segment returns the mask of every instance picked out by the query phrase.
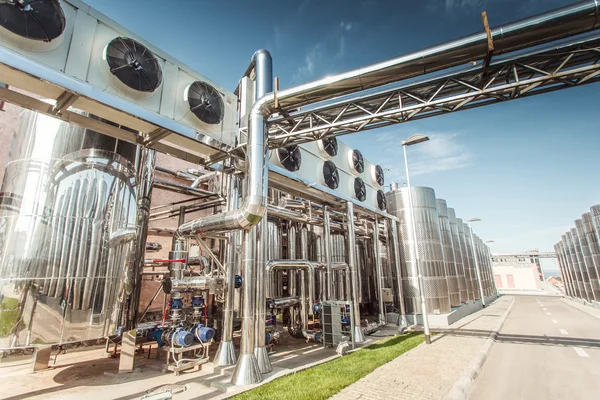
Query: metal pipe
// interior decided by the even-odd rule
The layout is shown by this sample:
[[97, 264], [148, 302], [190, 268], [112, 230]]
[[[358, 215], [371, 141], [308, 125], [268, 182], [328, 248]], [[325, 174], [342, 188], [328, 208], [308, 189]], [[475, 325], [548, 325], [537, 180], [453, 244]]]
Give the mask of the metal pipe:
[[473, 231], [469, 226], [469, 224], [467, 224], [465, 229], [469, 230], [471, 240], [471, 244], [473, 249], [473, 257], [475, 266], [477, 281], [481, 298], [482, 306], [486, 308], [485, 298], [483, 290], [481, 275], [479, 264], [477, 248], [475, 244]]
[[[226, 366], [235, 364], [237, 358], [233, 341], [233, 328], [234, 312], [235, 292], [234, 287], [235, 273], [237, 262], [237, 237], [240, 233], [236, 231], [232, 231], [227, 234], [229, 239], [227, 245], [226, 255], [227, 275], [227, 290], [223, 312], [223, 335], [213, 361], [214, 366]], [[239, 178], [235, 175], [229, 175], [229, 181], [228, 210], [237, 209], [239, 200], [239, 187], [240, 183]]]
[[365, 340], [363, 332], [360, 325], [360, 314], [358, 286], [358, 279], [359, 279], [355, 256], [356, 256], [356, 244], [354, 220], [353, 202], [347, 202], [346, 213], [347, 211], [347, 227], [348, 247], [347, 256], [348, 258], [347, 263], [350, 270], [352, 283], [351, 291], [352, 295], [352, 302], [354, 310], [354, 319], [353, 338], [355, 343], [363, 343]]
[[196, 188], [202, 183], [209, 180], [215, 176], [219, 174], [219, 172], [217, 171], [213, 171], [200, 176], [196, 178], [190, 186], [192, 188]]
[[297, 296], [289, 296], [287, 297], [273, 298], [268, 300], [267, 304], [269, 308], [274, 309], [281, 309], [290, 308], [301, 304], [301, 299]]
[[302, 223], [307, 223], [309, 219], [307, 215], [290, 210], [281, 207], [277, 207], [269, 204], [267, 208], [269, 216], [273, 216], [285, 220], [292, 221]]
[[[179, 227], [176, 234], [183, 236], [226, 230], [247, 229], [257, 224], [263, 217], [266, 211], [266, 199], [264, 191], [265, 182], [267, 175], [265, 168], [267, 164], [267, 132], [266, 123], [268, 112], [265, 105], [274, 100], [273, 93], [266, 97], [267, 93], [272, 92], [272, 59], [268, 51], [260, 50], [254, 53], [251, 61], [255, 68], [256, 82], [256, 96], [260, 99], [254, 103], [250, 113], [249, 118], [247, 152], [248, 188], [246, 196], [241, 205], [238, 209], [201, 218], [189, 222]], [[232, 381], [242, 384], [257, 383], [262, 379], [259, 374], [259, 380], [253, 373], [247, 374], [234, 374]]]
[[174, 171], [161, 166], [156, 166], [156, 171], [167, 174], [190, 181], [192, 181], [197, 178], [196, 177], [189, 173], [181, 171]]
[[203, 277], [181, 277], [183, 278], [166, 280], [164, 284], [164, 291], [167, 293], [171, 293], [180, 291], [203, 290], [209, 289], [211, 278]]
[[[307, 287], [305, 289], [308, 294], [308, 304], [314, 304], [313, 291], [308, 288], [314, 287], [314, 279], [315, 263], [308, 260], [289, 260], [285, 259], [283, 260], [269, 260], [266, 264], [267, 281], [271, 282], [273, 272], [279, 270], [301, 270], [306, 272], [309, 278], [301, 283]], [[275, 293], [275, 290], [270, 292]]]
[[172, 182], [165, 180], [154, 178], [154, 188], [166, 190], [186, 195], [201, 197], [216, 197], [220, 195], [213, 192], [184, 185]]
[[[483, 59], [488, 56], [488, 38], [486, 32], [482, 31], [468, 36], [417, 51], [395, 58], [283, 90], [277, 93], [278, 106], [282, 109], [287, 110], [380, 86]], [[600, 28], [600, 8], [597, 0], [587, 0], [491, 29], [491, 38], [493, 42], [495, 56], [586, 32]]]
[[[372, 238], [373, 242], [374, 258], [376, 274], [376, 282], [378, 293], [379, 319], [379, 323], [386, 323], [386, 314], [385, 305], [383, 299], [383, 284], [382, 280], [383, 278], [383, 274], [380, 257], [379, 238], [379, 226], [378, 221], [376, 218], [373, 224], [373, 229]], [[349, 251], [353, 251], [352, 247]]]
[[124, 229], [120, 229], [110, 234], [109, 241], [109, 247], [112, 248], [122, 245], [129, 242], [137, 240], [137, 229], [133, 228], [126, 228]]
[[258, 234], [256, 272], [256, 282], [255, 327], [255, 341], [254, 354], [257, 360], [260, 372], [264, 374], [272, 371], [272, 368], [265, 345], [266, 333], [266, 311], [265, 307], [266, 291], [266, 270], [265, 266], [268, 249], [269, 240], [268, 221], [266, 213], [257, 226], [258, 230]]

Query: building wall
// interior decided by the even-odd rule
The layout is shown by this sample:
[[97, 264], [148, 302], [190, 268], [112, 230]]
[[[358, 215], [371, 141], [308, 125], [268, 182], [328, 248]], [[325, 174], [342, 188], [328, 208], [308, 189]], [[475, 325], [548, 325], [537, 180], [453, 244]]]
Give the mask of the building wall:
[[507, 256], [493, 256], [493, 272], [498, 290], [541, 290], [541, 281], [539, 277], [538, 265], [535, 261], [527, 258], [522, 258]]

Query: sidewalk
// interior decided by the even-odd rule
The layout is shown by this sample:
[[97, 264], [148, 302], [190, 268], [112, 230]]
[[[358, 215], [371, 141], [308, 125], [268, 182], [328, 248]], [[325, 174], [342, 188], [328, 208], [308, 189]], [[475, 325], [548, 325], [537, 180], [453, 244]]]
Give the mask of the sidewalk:
[[481, 356], [489, 334], [501, 324], [513, 300], [513, 296], [503, 296], [486, 308], [458, 321], [447, 330], [441, 331], [433, 338], [431, 345], [422, 344], [411, 351], [380, 367], [362, 379], [347, 387], [330, 399], [335, 400], [358, 399], [365, 400], [396, 399], [426, 400], [442, 399], [459, 379], [464, 379], [464, 373], [471, 374], [469, 370], [474, 359]]

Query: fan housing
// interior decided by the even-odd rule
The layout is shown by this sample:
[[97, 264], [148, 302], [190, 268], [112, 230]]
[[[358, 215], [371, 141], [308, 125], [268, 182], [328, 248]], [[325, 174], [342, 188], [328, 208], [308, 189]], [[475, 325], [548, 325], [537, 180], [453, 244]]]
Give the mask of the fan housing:
[[338, 154], [338, 143], [337, 138], [333, 137], [322, 139], [317, 142], [318, 147], [321, 151], [322, 155], [327, 158], [334, 157]]
[[380, 165], [376, 165], [372, 167], [372, 175], [373, 179], [379, 186], [383, 186], [385, 182], [384, 172], [382, 167]]
[[299, 170], [301, 166], [302, 162], [302, 158], [301, 151], [298, 145], [289, 145], [291, 146], [282, 147], [277, 149], [277, 153], [278, 159], [282, 166], [289, 171], [294, 172]]
[[191, 112], [201, 121], [207, 124], [213, 125], [218, 124], [223, 120], [224, 114], [224, 104], [221, 93], [211, 85], [202, 81], [195, 81], [186, 89], [186, 102], [187, 100]]
[[356, 198], [361, 202], [366, 200], [366, 186], [364, 182], [360, 177], [356, 177], [354, 181], [354, 193]]
[[378, 190], [377, 193], [377, 204], [380, 210], [385, 211], [386, 211], [387, 205], [387, 204], [384, 192], [382, 190]]
[[362, 154], [359, 150], [355, 149], [349, 152], [349, 163], [352, 170], [355, 174], [360, 174], [364, 172], [364, 159]]
[[0, 3], [0, 26], [19, 36], [27, 39], [45, 42], [50, 42], [62, 35], [66, 27], [66, 19], [62, 8], [57, 0], [5, 0]]
[[162, 70], [158, 61], [154, 54], [142, 44], [130, 38], [124, 37], [117, 37], [108, 44], [105, 50], [105, 57], [111, 73], [124, 84], [130, 88], [139, 92], [153, 92], [162, 84]]
[[326, 185], [331, 189], [337, 189], [339, 186], [339, 172], [334, 162], [330, 161], [325, 161], [323, 168], [323, 178]]

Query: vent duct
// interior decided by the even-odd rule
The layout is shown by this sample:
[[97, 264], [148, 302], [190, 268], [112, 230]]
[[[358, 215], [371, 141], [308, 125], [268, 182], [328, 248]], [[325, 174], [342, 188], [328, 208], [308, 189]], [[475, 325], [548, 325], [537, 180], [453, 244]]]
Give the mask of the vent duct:
[[379, 165], [374, 165], [376, 166], [372, 166], [372, 175], [373, 179], [379, 186], [383, 186], [385, 182], [384, 173], [383, 168]]
[[380, 210], [385, 211], [386, 211], [387, 207], [387, 205], [385, 195], [383, 191], [382, 190], [378, 190], [377, 193], [377, 204]]
[[359, 150], [355, 149], [350, 152], [349, 153], [349, 162], [350, 166], [355, 173], [360, 174], [364, 172], [364, 159], [362, 154]]
[[366, 197], [366, 187], [364, 182], [360, 177], [356, 177], [354, 181], [354, 192], [356, 197], [360, 202], [365, 201]]
[[21, 37], [37, 41], [50, 42], [62, 35], [66, 26], [66, 19], [62, 9], [57, 0], [4, 0], [0, 2], [0, 26]]
[[207, 124], [218, 124], [223, 120], [224, 114], [224, 104], [221, 94], [212, 86], [205, 82], [200, 81], [196, 81], [190, 85], [186, 91], [186, 100], [189, 104], [190, 110], [198, 119]]
[[302, 158], [301, 151], [298, 145], [292, 145], [277, 149], [277, 155], [280, 162], [283, 167], [290, 171], [294, 172], [299, 170], [302, 162]]
[[337, 138], [333, 137], [322, 139], [317, 142], [318, 146], [322, 153], [324, 157], [328, 158], [331, 157], [335, 157], [338, 153], [338, 143]]
[[108, 44], [105, 50], [105, 57], [111, 73], [123, 83], [130, 88], [140, 92], [154, 92], [160, 85], [162, 81], [162, 71], [157, 59], [153, 53], [140, 43], [132, 39], [124, 37], [117, 37]]
[[323, 176], [325, 184], [331, 189], [337, 189], [339, 185], [339, 173], [337, 168], [334, 162], [330, 161], [325, 161], [323, 168]]

